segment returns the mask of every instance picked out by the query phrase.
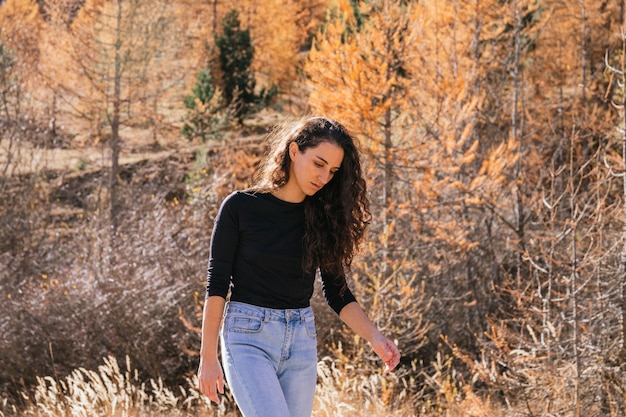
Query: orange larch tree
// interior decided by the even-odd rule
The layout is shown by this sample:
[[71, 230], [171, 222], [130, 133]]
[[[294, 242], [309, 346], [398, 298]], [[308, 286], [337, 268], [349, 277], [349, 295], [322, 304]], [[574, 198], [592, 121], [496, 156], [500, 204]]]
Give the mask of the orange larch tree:
[[410, 53], [410, 46], [417, 41], [419, 26], [411, 24], [412, 10], [404, 10], [390, 1], [385, 1], [371, 7], [368, 21], [359, 30], [353, 14], [339, 14], [334, 18], [329, 14], [329, 19], [313, 45], [305, 67], [310, 91], [309, 101], [314, 112], [337, 118], [360, 138], [365, 149], [373, 159], [372, 173], [383, 173], [372, 177], [371, 182], [380, 184], [381, 194], [374, 197], [379, 200], [377, 206], [382, 208], [381, 235], [385, 274], [390, 274], [392, 270], [390, 248], [390, 236], [393, 228], [391, 211], [395, 202], [394, 189], [396, 160], [403, 152], [403, 147], [410, 147], [405, 137], [408, 130], [406, 126], [411, 123], [406, 97], [409, 75], [406, 68], [406, 61]]
[[[610, 415], [609, 397], [615, 398], [605, 373], [608, 368], [594, 351], [617, 352], [611, 335], [616, 327], [616, 293], [611, 290], [616, 256], [614, 231], [618, 225], [616, 188], [606, 164], [620, 165], [607, 139], [611, 117], [599, 111], [605, 91], [603, 71], [600, 64], [607, 47], [615, 47], [614, 35], [608, 35], [607, 28], [616, 27], [619, 5], [607, 2], [577, 1], [550, 3], [520, 0], [503, 4], [502, 14], [505, 25], [499, 26], [498, 37], [483, 40], [494, 49], [490, 64], [484, 61], [481, 84], [489, 88], [488, 100], [482, 106], [482, 119], [478, 131], [493, 132], [487, 139], [505, 132], [517, 137], [520, 157], [512, 173], [515, 179], [511, 196], [495, 207], [499, 216], [508, 212], [507, 222], [512, 252], [499, 251], [503, 281], [497, 283], [492, 297], [508, 308], [489, 314], [490, 326], [481, 356], [476, 362], [485, 366], [477, 374], [492, 378], [498, 390], [511, 398], [525, 398], [532, 413], [547, 414], [563, 408], [573, 415]], [[589, 398], [605, 398], [595, 403]], [[506, 200], [511, 206], [504, 211]]]
[[[410, 136], [414, 121], [406, 98], [411, 75], [407, 62], [411, 58], [412, 46], [419, 41], [420, 26], [412, 6], [403, 6], [391, 1], [380, 1], [364, 6], [356, 12], [350, 8], [344, 12], [338, 8], [329, 11], [325, 24], [316, 36], [305, 66], [307, 81], [310, 91], [309, 102], [313, 112], [340, 120], [360, 141], [362, 149], [368, 157], [367, 175], [376, 218], [371, 227], [371, 240], [360, 268], [355, 273], [361, 280], [363, 299], [372, 302], [372, 308], [391, 308], [390, 299], [377, 291], [391, 292], [401, 284], [406, 290], [395, 299], [407, 308], [395, 319], [390, 319], [387, 325], [392, 327], [400, 324], [392, 322], [417, 318], [420, 307], [426, 309], [421, 285], [409, 252], [416, 237], [412, 230], [396, 223], [406, 221], [408, 206], [407, 193], [410, 187], [406, 177], [406, 160], [414, 145]], [[428, 326], [424, 320], [414, 332], [403, 336], [406, 358], [415, 358], [416, 352], [424, 342], [424, 331]], [[424, 301], [421, 306], [405, 304], [411, 299]], [[359, 13], [368, 17], [360, 23], [356, 17]]]
[[76, 130], [91, 130], [91, 140], [107, 140], [110, 149], [111, 171], [109, 186], [109, 195], [112, 224], [114, 230], [116, 213], [119, 209], [117, 201], [117, 186], [119, 178], [119, 160], [123, 142], [122, 129], [147, 123], [154, 123], [159, 114], [158, 98], [181, 78], [173, 73], [174, 68], [164, 63], [176, 62], [178, 50], [173, 47], [180, 32], [170, 17], [172, 4], [158, 0], [130, 0], [108, 1], [94, 0], [86, 2], [70, 25], [61, 24], [51, 26], [45, 47], [57, 52], [48, 56], [48, 61], [43, 63], [41, 72], [45, 75], [51, 89], [60, 101], [59, 107], [68, 112], [79, 124]]
[[[512, 180], [507, 174], [517, 159], [517, 143], [507, 137], [480, 144], [476, 131], [486, 94], [475, 89], [477, 68], [470, 47], [474, 38], [473, 26], [455, 17], [462, 11], [459, 3], [428, 3], [375, 1], [362, 4], [357, 13], [342, 14], [335, 11], [329, 18], [313, 45], [306, 67], [312, 110], [341, 120], [358, 136], [371, 162], [369, 171], [374, 209], [383, 215], [372, 226], [373, 235], [368, 277], [374, 279], [372, 264], [377, 262], [383, 274], [398, 278], [399, 289], [407, 283], [401, 277], [415, 274], [426, 281], [425, 291], [436, 299], [428, 317], [438, 323], [432, 334], [450, 333], [455, 340], [470, 343], [468, 333], [484, 323], [484, 312], [492, 306], [487, 302], [490, 282], [484, 276], [497, 267], [497, 263], [474, 261], [493, 249], [494, 240], [484, 229], [501, 220], [492, 216], [489, 224], [485, 214], [492, 207], [500, 206]], [[467, 310], [472, 312], [471, 325], [466, 325]]]

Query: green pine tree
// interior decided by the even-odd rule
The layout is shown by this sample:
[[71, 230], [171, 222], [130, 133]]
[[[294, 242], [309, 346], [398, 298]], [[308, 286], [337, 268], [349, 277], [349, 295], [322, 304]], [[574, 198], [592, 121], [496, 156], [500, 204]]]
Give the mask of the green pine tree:
[[216, 38], [216, 44], [219, 50], [219, 58], [222, 75], [222, 82], [224, 105], [233, 107], [235, 116], [241, 121], [251, 108], [257, 101], [254, 91], [256, 83], [252, 71], [252, 65], [254, 53], [249, 30], [241, 29], [238, 11], [234, 9], [225, 16], [222, 22], [222, 35]]
[[184, 99], [184, 105], [187, 110], [187, 116], [184, 124], [182, 130], [183, 135], [189, 140], [199, 137], [204, 142], [210, 139], [214, 139], [219, 137], [218, 133], [221, 120], [219, 113], [220, 109], [220, 96], [216, 91], [210, 71], [207, 69], [203, 69], [197, 74], [196, 81], [196, 86], [192, 89], [193, 95], [187, 95]]

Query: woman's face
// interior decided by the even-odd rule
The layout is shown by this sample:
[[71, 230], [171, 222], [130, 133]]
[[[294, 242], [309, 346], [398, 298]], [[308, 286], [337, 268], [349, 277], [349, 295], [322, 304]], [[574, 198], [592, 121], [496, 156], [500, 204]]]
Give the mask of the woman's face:
[[289, 182], [293, 182], [305, 196], [312, 196], [331, 180], [335, 174], [340, 168], [344, 155], [344, 150], [337, 144], [325, 141], [314, 147], [307, 148], [301, 153], [296, 143], [291, 143], [289, 149], [291, 159], [290, 176]]

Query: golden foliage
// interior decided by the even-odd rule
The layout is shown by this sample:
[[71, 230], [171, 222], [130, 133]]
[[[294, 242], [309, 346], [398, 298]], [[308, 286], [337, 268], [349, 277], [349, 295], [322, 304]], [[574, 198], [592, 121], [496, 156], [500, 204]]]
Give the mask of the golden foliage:
[[[137, 125], [149, 122], [156, 125], [164, 119], [158, 102], [166, 101], [172, 87], [184, 79], [184, 75], [178, 74], [179, 69], [171, 67], [179, 53], [178, 23], [171, 19], [172, 5], [168, 2], [158, 0], [119, 2], [108, 2], [94, 0], [86, 2], [70, 25], [51, 25], [42, 44], [48, 50], [55, 50], [55, 54], [47, 54], [41, 66], [48, 85], [56, 95], [63, 97], [62, 109], [74, 115], [74, 120], [82, 125], [82, 129], [97, 142], [107, 135], [106, 123], [111, 120], [115, 101], [122, 103], [122, 125]], [[175, 96], [182, 97], [182, 91], [176, 91]], [[169, 37], [163, 37], [165, 30], [169, 30]]]
[[328, 15], [329, 20], [316, 40], [309, 55], [305, 68], [307, 73], [310, 92], [309, 101], [314, 112], [336, 118], [365, 141], [364, 145], [375, 154], [380, 149], [382, 138], [382, 120], [387, 110], [402, 113], [401, 109], [406, 107], [405, 93], [407, 88], [407, 78], [403, 75], [401, 66], [407, 58], [410, 46], [418, 41], [417, 32], [420, 27], [415, 20], [411, 9], [405, 11], [392, 2], [384, 2], [384, 12], [372, 14], [360, 30], [353, 33], [356, 23], [353, 16], [344, 12], [335, 17]]
[[0, 8], [0, 40], [19, 55], [22, 77], [34, 71], [40, 56], [39, 47], [39, 40], [43, 25], [43, 21], [39, 12], [39, 6], [36, 0], [7, 0]]
[[[299, 53], [302, 42], [302, 33], [298, 27], [298, 21], [302, 21], [302, 12], [299, 1], [293, 0], [267, 0], [254, 3], [252, 12], [248, 11], [249, 20], [247, 25], [250, 29], [255, 53], [255, 58], [253, 64], [253, 69], [263, 82], [266, 88], [275, 84], [285, 91], [296, 77], [296, 70], [299, 65]], [[247, 10], [243, 10], [244, 15]]]

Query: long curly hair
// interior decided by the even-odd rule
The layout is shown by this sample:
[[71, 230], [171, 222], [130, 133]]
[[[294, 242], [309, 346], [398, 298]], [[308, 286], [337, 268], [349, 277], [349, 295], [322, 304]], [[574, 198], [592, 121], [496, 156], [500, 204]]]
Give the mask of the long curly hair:
[[330, 181], [315, 194], [305, 198], [305, 226], [303, 267], [306, 272], [319, 268], [326, 273], [341, 277], [349, 269], [359, 245], [364, 237], [366, 228], [371, 219], [366, 187], [362, 172], [359, 153], [354, 139], [340, 123], [323, 117], [306, 117], [294, 123], [286, 123], [278, 126], [269, 134], [270, 145], [269, 150], [258, 174], [256, 185], [253, 189], [257, 191], [268, 192], [281, 188], [288, 182], [291, 162], [288, 148], [293, 141], [297, 144], [300, 152], [317, 146], [324, 141], [339, 145], [345, 153], [340, 168]]

